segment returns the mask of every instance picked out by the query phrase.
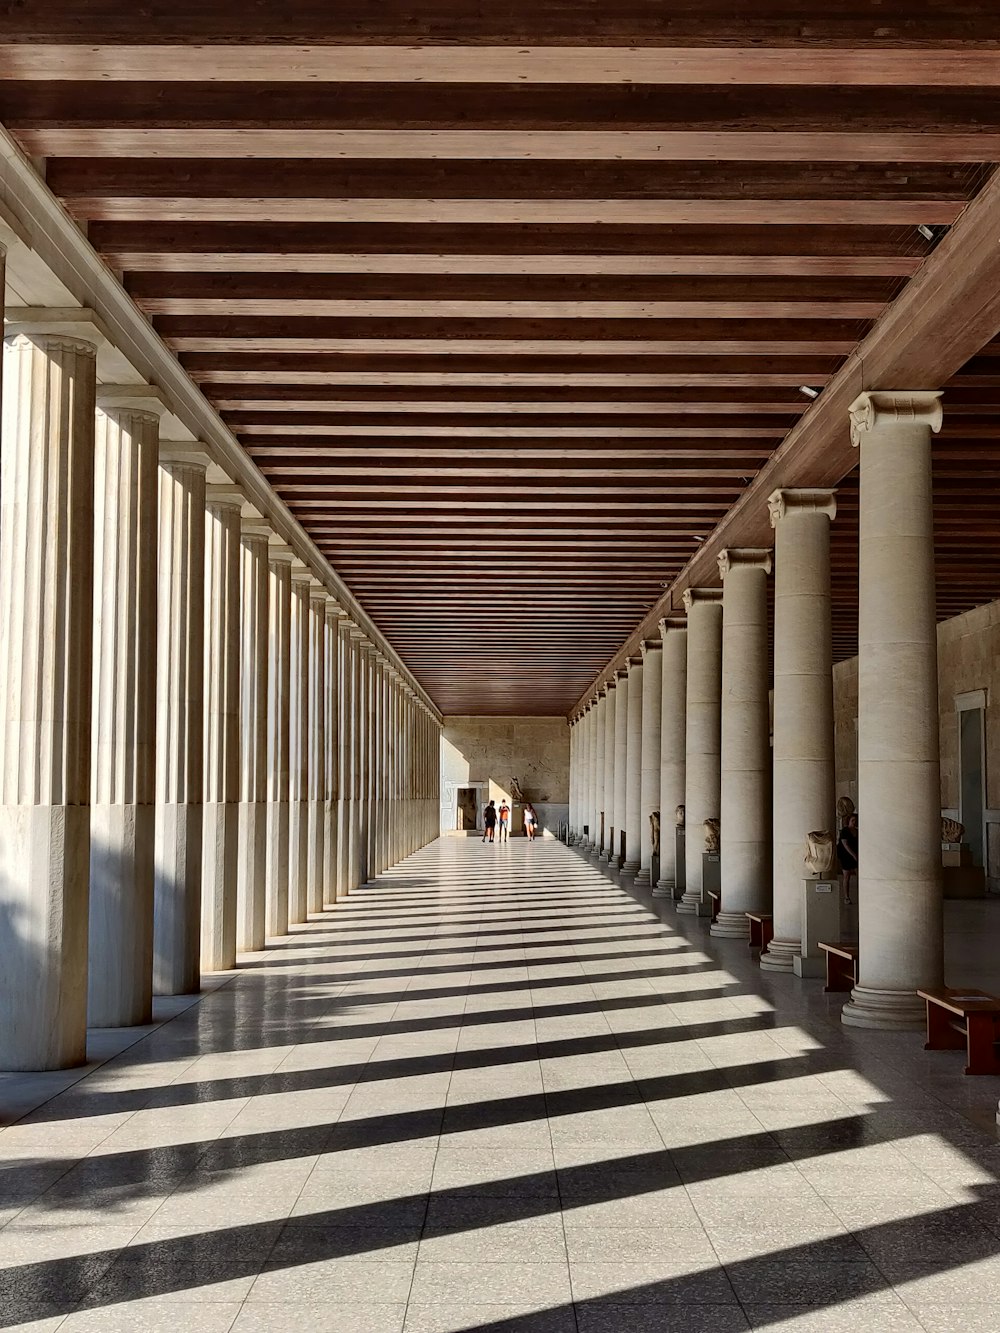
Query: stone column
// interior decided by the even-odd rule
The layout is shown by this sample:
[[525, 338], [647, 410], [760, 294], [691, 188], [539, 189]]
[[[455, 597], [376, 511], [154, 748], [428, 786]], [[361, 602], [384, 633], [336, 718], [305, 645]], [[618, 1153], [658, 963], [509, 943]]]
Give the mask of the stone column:
[[594, 745], [594, 792], [593, 845], [595, 853], [600, 855], [604, 847], [604, 833], [603, 828], [606, 810], [605, 787], [607, 691], [601, 687], [594, 713], [595, 738]]
[[637, 874], [641, 863], [641, 795], [643, 659], [641, 653], [628, 660], [628, 691], [626, 733], [625, 843], [626, 855], [622, 870], [623, 874], [633, 876]]
[[878, 1029], [923, 1028], [925, 1005], [914, 992], [943, 985], [941, 819], [931, 437], [942, 425], [940, 393], [879, 391], [862, 395], [851, 407], [852, 441], [860, 449], [858, 802], [859, 816], [859, 939], [858, 982], [841, 1016], [847, 1025]]
[[575, 841], [577, 826], [577, 819], [576, 812], [577, 808], [576, 793], [578, 770], [577, 743], [577, 722], [575, 717], [570, 719], [569, 800], [568, 826], [569, 832], [569, 844]]
[[684, 604], [688, 614], [687, 657], [685, 807], [686, 811], [685, 868], [685, 892], [677, 907], [680, 912], [698, 913], [702, 910], [703, 882], [704, 821], [720, 817], [721, 675], [722, 589], [694, 588], [684, 592]]
[[265, 944], [267, 860], [269, 595], [268, 547], [271, 528], [257, 520], [241, 520], [241, 574], [240, 722], [237, 897], [237, 949], [243, 952], [263, 950]]
[[290, 803], [289, 770], [291, 665], [291, 581], [294, 553], [289, 546], [276, 542], [271, 544], [268, 554], [269, 588], [267, 751], [268, 788], [267, 803], [266, 933], [273, 938], [288, 934], [289, 914], [289, 825]]
[[353, 785], [351, 808], [351, 856], [350, 889], [358, 888], [365, 878], [364, 869], [365, 804], [364, 796], [365, 770], [365, 742], [367, 698], [365, 687], [364, 633], [356, 626], [352, 631], [352, 664], [353, 678], [352, 701], [352, 751]]
[[0, 883], [0, 1070], [56, 1070], [86, 1061], [86, 1025], [92, 678], [94, 440], [97, 330], [83, 324], [76, 335], [25, 326], [8, 328], [4, 349], [3, 409], [0, 451], [0, 706], [4, 710], [0, 744]]
[[324, 625], [324, 722], [322, 740], [322, 791], [324, 834], [323, 907], [334, 905], [340, 896], [339, 883], [339, 753], [340, 671], [339, 660], [340, 646], [338, 625], [343, 614], [337, 603], [328, 595], [323, 609]]
[[210, 455], [195, 446], [168, 442], [160, 448], [159, 489], [156, 784], [157, 812], [155, 845], [154, 960], [154, 992], [162, 994], [185, 994], [199, 990], [202, 875], [204, 770], [205, 487]]
[[308, 906], [309, 849], [309, 765], [310, 731], [309, 703], [310, 590], [313, 579], [308, 568], [297, 560], [293, 562], [291, 575], [289, 737], [289, 838], [288, 871], [289, 924], [298, 924], [306, 921]]
[[662, 642], [650, 639], [642, 644], [643, 667], [642, 728], [640, 747], [640, 868], [636, 876], [636, 883], [651, 884], [652, 846], [652, 831], [650, 816], [660, 806], [660, 750], [662, 675]]
[[337, 809], [337, 898], [346, 898], [350, 889], [352, 796], [354, 776], [353, 770], [352, 733], [353, 726], [352, 625], [346, 616], [337, 623], [338, 662], [340, 675], [338, 697], [338, 759], [339, 779]]
[[616, 677], [608, 682], [605, 708], [604, 785], [605, 817], [605, 834], [601, 860], [606, 862], [611, 859], [615, 835], [614, 833], [616, 816], [614, 803], [617, 683]]
[[309, 913], [322, 912], [328, 897], [327, 880], [327, 589], [314, 579], [309, 592], [309, 856], [307, 893], [304, 901]]
[[728, 549], [718, 557], [723, 586], [720, 821], [723, 832], [720, 851], [721, 908], [710, 933], [715, 936], [749, 939], [746, 912], [768, 912], [771, 907], [771, 763], [770, 740], [767, 578], [772, 566], [770, 551], [761, 549]]
[[614, 805], [616, 818], [615, 839], [609, 858], [609, 865], [618, 866], [621, 858], [622, 836], [625, 830], [628, 756], [627, 745], [627, 724], [629, 689], [628, 670], [624, 668], [616, 672], [615, 710]]
[[653, 889], [653, 897], [673, 898], [676, 874], [676, 842], [675, 835], [677, 807], [685, 804], [687, 635], [686, 620], [666, 618], [658, 621], [662, 641], [661, 710], [659, 794], [661, 816], [660, 873], [658, 882]]
[[206, 493], [205, 628], [205, 768], [202, 888], [201, 967], [205, 972], [234, 968], [236, 956], [240, 791], [240, 645], [241, 509], [245, 499], [238, 487], [209, 485]]
[[136, 1026], [151, 1021], [155, 803], [156, 681], [149, 664], [156, 658], [157, 574], [156, 556], [159, 419], [163, 406], [156, 391], [144, 386], [109, 386], [99, 392], [94, 470], [94, 670], [90, 835], [88, 1022], [93, 1027]]
[[830, 569], [830, 524], [836, 512], [834, 491], [826, 489], [791, 489], [774, 491], [768, 502], [775, 535], [773, 750], [773, 939], [759, 960], [762, 969], [791, 972], [802, 943], [802, 890], [806, 834], [813, 830], [833, 829], [835, 820], [834, 745]]
[[589, 828], [588, 817], [588, 794], [587, 783], [589, 702], [583, 709], [578, 719], [579, 737], [579, 786], [578, 791], [579, 813], [579, 830], [576, 844], [585, 850], [588, 835], [583, 830]]

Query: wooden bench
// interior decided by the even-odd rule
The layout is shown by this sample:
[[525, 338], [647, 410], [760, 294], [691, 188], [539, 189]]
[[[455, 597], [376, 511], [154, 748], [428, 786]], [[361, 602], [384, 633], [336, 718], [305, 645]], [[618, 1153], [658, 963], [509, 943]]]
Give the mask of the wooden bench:
[[1000, 1036], [1000, 998], [975, 988], [943, 988], [916, 992], [926, 1003], [927, 1040], [925, 1046], [926, 1050], [965, 1049], [967, 1054], [966, 1074], [1000, 1075], [1000, 1061], [997, 1057], [996, 1045]]
[[707, 889], [707, 896], [711, 903], [711, 908], [710, 919], [711, 923], [716, 922], [721, 904], [721, 893]]
[[761, 914], [746, 912], [746, 916], [749, 924], [749, 946], [751, 950], [758, 949], [762, 951], [766, 949], [773, 937], [772, 915], [768, 914]]
[[858, 945], [820, 942], [817, 947], [826, 954], [826, 984], [824, 988], [826, 992], [848, 992], [852, 990], [857, 981]]

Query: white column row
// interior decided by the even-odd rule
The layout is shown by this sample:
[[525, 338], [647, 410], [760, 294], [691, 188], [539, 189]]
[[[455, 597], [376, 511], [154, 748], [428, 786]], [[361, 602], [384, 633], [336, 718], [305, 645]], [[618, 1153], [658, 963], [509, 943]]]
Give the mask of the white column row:
[[[572, 721], [570, 834], [595, 851], [602, 821], [615, 865], [645, 884], [652, 874], [651, 813], [660, 811], [658, 896], [676, 896], [682, 868], [684, 889], [677, 910], [704, 914], [707, 908], [704, 876], [707, 829], [721, 824], [720, 875], [721, 906], [712, 934], [746, 938], [748, 912], [771, 913], [775, 935], [759, 961], [765, 970], [791, 972], [802, 947], [804, 858], [808, 833], [836, 832], [829, 534], [837, 506], [831, 489], [779, 489], [768, 500], [775, 549], [724, 551], [719, 561], [722, 588], [691, 588], [684, 594], [686, 621], [661, 620], [659, 642], [646, 642], [614, 679], [613, 686]], [[940, 985], [943, 973], [936, 633], [930, 438], [941, 426], [940, 394], [876, 392], [863, 395], [851, 408], [852, 441], [860, 448], [859, 619], [859, 980], [842, 1018], [853, 1026], [888, 1028], [920, 1026], [924, 1014], [916, 990]], [[767, 581], [774, 564], [773, 703], [768, 652]], [[675, 810], [686, 824], [684, 867], [675, 864]]]
[[148, 386], [96, 386], [97, 349], [104, 335], [84, 316], [6, 328], [0, 430], [0, 675], [3, 687], [0, 774], [0, 1070], [63, 1068], [86, 1059], [86, 1026], [132, 1026], [150, 1021], [153, 995], [196, 991], [202, 972], [233, 968], [238, 951], [259, 950], [438, 834], [439, 723], [413, 689], [348, 618], [315, 576], [250, 508], [237, 486], [208, 484], [209, 453], [196, 443], [160, 440], [159, 421], [168, 404]]

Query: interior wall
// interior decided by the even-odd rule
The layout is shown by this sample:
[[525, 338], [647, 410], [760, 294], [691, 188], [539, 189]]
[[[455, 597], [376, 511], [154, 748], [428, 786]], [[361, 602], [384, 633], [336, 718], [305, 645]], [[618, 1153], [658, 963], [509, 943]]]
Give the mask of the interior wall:
[[513, 805], [512, 832], [522, 831], [521, 806], [513, 800], [512, 779], [516, 779], [526, 799], [535, 806], [542, 832], [556, 836], [568, 818], [570, 733], [566, 717], [498, 717], [454, 716], [444, 718], [441, 742], [441, 831], [455, 831], [456, 792], [463, 787], [482, 784], [480, 805], [493, 798], [498, 804], [505, 798]]
[[[938, 624], [939, 693], [939, 727], [941, 754], [941, 813], [959, 818], [959, 706], [981, 691], [984, 697], [987, 861], [987, 876], [990, 888], [1000, 891], [1000, 679], [1000, 600]], [[856, 658], [837, 664], [834, 669], [837, 794], [847, 794], [857, 801], [857, 728], [858, 672]]]

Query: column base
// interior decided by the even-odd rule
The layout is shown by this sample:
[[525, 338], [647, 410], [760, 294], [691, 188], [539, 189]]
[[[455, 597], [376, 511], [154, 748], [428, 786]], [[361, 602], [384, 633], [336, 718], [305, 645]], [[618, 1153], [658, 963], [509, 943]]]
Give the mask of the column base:
[[665, 880], [661, 878], [652, 888], [652, 897], [659, 899], [672, 899], [674, 896], [675, 885], [673, 880]]
[[913, 991], [855, 986], [841, 1016], [844, 1025], [862, 1028], [884, 1030], [924, 1030], [926, 1018], [926, 1005]]
[[767, 947], [760, 955], [760, 966], [762, 970], [790, 973], [794, 971], [794, 958], [801, 954], [801, 940], [781, 939], [773, 938]]
[[710, 935], [714, 937], [749, 940], [749, 924], [745, 913], [720, 911], [715, 922], [710, 925]]
[[710, 910], [710, 904], [703, 903], [700, 892], [686, 892], [677, 903], [677, 911], [684, 914], [703, 915], [708, 915]]
[[649, 868], [640, 868], [635, 877], [635, 884], [647, 886], [651, 884], [651, 876]]
[[622, 866], [620, 872], [623, 877], [634, 878], [640, 873], [640, 863], [632, 861], [626, 860]]

